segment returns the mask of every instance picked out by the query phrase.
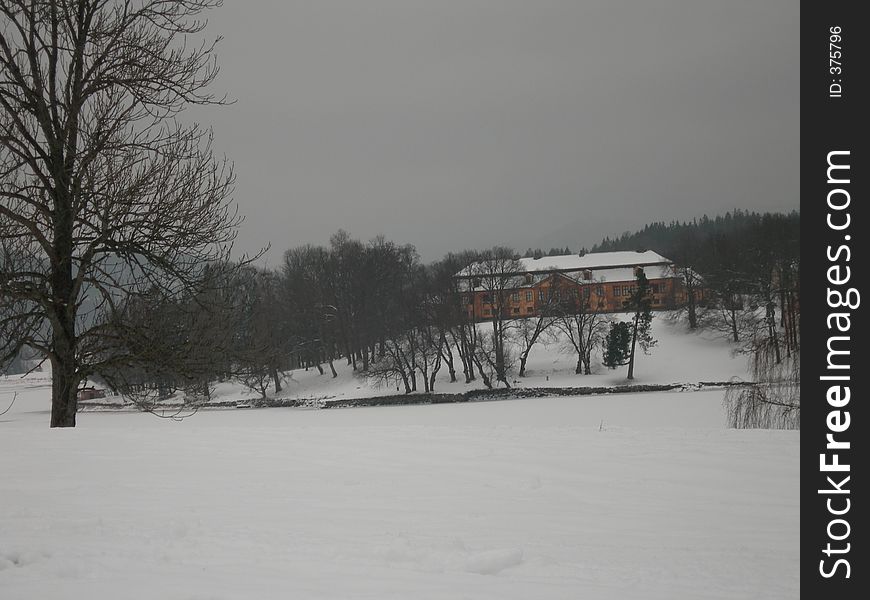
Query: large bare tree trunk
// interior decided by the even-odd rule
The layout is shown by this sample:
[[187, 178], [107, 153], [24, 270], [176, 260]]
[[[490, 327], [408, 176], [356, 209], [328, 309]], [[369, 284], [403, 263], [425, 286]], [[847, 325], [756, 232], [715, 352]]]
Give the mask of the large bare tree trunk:
[[51, 427], [75, 427], [76, 421], [78, 386], [81, 380], [77, 370], [75, 329], [76, 305], [72, 268], [73, 222], [69, 200], [62, 190], [55, 190], [54, 239], [53, 247], [55, 256], [56, 266], [51, 276], [53, 298], [54, 302], [50, 313], [53, 317], [52, 330], [52, 398]]
[[687, 296], [688, 304], [687, 303], [689, 327], [693, 330], [697, 328], [698, 324], [697, 317], [697, 311], [695, 293], [695, 284], [687, 286]]
[[280, 376], [277, 369], [273, 365], [270, 369], [270, 373], [274, 383], [275, 388], [275, 392], [278, 393], [282, 391], [281, 381], [280, 380]]
[[[450, 342], [448, 341], [446, 336], [442, 330], [440, 340], [442, 345], [443, 351], [442, 355], [444, 360], [447, 364], [451, 383], [457, 382], [453, 353], [450, 346]], [[434, 388], [434, 383], [432, 387]]]
[[[75, 360], [68, 357], [58, 358], [59, 355], [52, 359], [52, 403], [50, 427], [75, 427], [76, 423], [78, 385], [80, 381], [75, 369]], [[65, 351], [59, 354], [68, 354]], [[54, 353], [58, 353], [57, 347]]]
[[486, 374], [483, 368], [481, 361], [476, 356], [472, 359], [474, 364], [477, 368], [479, 374], [485, 386], [490, 389], [492, 388], [492, 382]]
[[504, 333], [501, 314], [501, 308], [499, 307], [493, 311], [497, 316], [493, 316], [493, 333], [494, 361], [496, 380], [502, 382], [506, 387], [510, 388], [510, 384], [507, 380], [506, 371], [506, 363], [504, 351]]

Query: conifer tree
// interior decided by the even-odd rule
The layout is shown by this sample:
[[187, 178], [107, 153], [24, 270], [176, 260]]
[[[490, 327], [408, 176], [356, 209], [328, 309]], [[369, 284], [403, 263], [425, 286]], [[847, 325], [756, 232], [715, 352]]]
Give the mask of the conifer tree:
[[610, 329], [605, 339], [603, 358], [603, 364], [611, 369], [627, 364], [630, 353], [631, 335], [631, 329], [629, 323], [625, 322], [616, 322], [611, 324]]
[[638, 344], [646, 354], [657, 342], [651, 335], [651, 325], [653, 317], [651, 309], [652, 301], [650, 285], [642, 269], [638, 268], [636, 274], [636, 285], [630, 296], [624, 303], [625, 309], [634, 312], [631, 323], [623, 322], [612, 325], [605, 341], [605, 351], [603, 359], [605, 366], [612, 368], [623, 365], [628, 364], [628, 372], [627, 379], [634, 379], [634, 370], [636, 351]]

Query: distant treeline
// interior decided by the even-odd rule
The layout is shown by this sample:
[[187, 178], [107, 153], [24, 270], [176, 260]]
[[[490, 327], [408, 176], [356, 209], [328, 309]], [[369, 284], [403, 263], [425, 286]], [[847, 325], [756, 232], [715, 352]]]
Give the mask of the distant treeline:
[[606, 238], [592, 248], [592, 252], [639, 250], [652, 250], [674, 261], [683, 274], [687, 287], [702, 289], [708, 310], [700, 311], [691, 298], [687, 308], [690, 326], [695, 329], [699, 319], [710, 321], [718, 313], [716, 325], [727, 331], [735, 342], [740, 341], [742, 324], [740, 319], [749, 315], [747, 308], [761, 307], [770, 312], [770, 322], [775, 311], [785, 338], [781, 340], [771, 322], [769, 335], [778, 362], [782, 350], [788, 353], [799, 345], [798, 336], [800, 283], [799, 278], [800, 252], [800, 213], [760, 213], [735, 210], [724, 215], [711, 218], [706, 216], [686, 222], [673, 221], [651, 223], [635, 233], [627, 232], [615, 239]]
[[591, 252], [642, 250], [652, 250], [680, 264], [690, 263], [701, 271], [721, 269], [724, 265], [736, 265], [744, 261], [753, 261], [766, 256], [779, 256], [797, 259], [799, 255], [800, 233], [800, 215], [797, 211], [786, 214], [776, 213], [759, 213], [736, 210], [713, 218], [706, 216], [690, 221], [657, 222], [646, 225], [642, 230], [631, 233], [627, 232], [614, 239], [607, 237], [592, 247]]
[[584, 246], [578, 249], [553, 247], [548, 250], [528, 248], [522, 256], [528, 258], [541, 258], [545, 256], [566, 255], [576, 252], [582, 255], [592, 252], [598, 252], [652, 250], [679, 263], [691, 262], [700, 270], [715, 269], [724, 261], [732, 262], [752, 257], [759, 252], [777, 253], [784, 252], [797, 255], [800, 237], [800, 212], [780, 213], [760, 213], [736, 209], [732, 212], [712, 217], [704, 216], [688, 221], [653, 222], [636, 232], [627, 231], [614, 238], [606, 237], [588, 249]]

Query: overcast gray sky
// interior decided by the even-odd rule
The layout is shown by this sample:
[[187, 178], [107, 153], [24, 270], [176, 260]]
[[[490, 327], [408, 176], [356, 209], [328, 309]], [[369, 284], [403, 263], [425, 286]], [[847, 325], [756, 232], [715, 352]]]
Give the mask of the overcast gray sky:
[[656, 220], [686, 219], [736, 208], [788, 211], [799, 207], [799, 3], [795, 0], [596, 0], [592, 1], [502, 0], [227, 0], [224, 7], [211, 13], [209, 32], [226, 37], [218, 49], [222, 71], [214, 91], [227, 92], [237, 104], [194, 114], [214, 126], [219, 149], [235, 162], [238, 177], [236, 199], [247, 218], [238, 245], [247, 252], [271, 241], [268, 263], [276, 266], [284, 249], [306, 243], [324, 243], [339, 227], [364, 240], [381, 233], [401, 243], [414, 243], [427, 262], [451, 250], [494, 245], [579, 247]]

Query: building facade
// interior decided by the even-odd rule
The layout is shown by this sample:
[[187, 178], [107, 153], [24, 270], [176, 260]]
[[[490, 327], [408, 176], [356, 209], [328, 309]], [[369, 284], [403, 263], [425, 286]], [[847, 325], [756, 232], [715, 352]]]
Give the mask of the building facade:
[[[671, 260], [651, 251], [639, 252], [608, 252], [519, 259], [515, 264], [516, 270], [505, 271], [494, 284], [494, 277], [480, 274], [484, 269], [478, 269], [473, 265], [457, 275], [463, 308], [471, 320], [484, 320], [492, 317], [495, 310], [501, 310], [504, 317], [513, 318], [537, 316], [555, 306], [568, 307], [597, 312], [616, 312], [624, 310], [624, 302], [635, 292], [637, 271], [642, 269], [650, 284], [653, 309], [663, 310], [676, 308], [686, 303], [687, 297], [683, 277]], [[702, 290], [695, 290], [696, 300], [702, 300]]]

